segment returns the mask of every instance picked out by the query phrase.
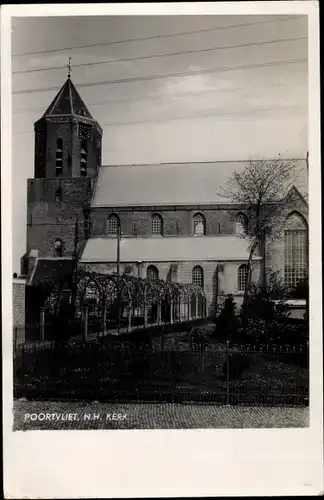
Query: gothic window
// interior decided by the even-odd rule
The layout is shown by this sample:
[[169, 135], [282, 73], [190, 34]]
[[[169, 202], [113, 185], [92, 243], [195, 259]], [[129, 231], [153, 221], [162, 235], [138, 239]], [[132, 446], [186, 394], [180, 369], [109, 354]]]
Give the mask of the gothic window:
[[83, 140], [81, 141], [80, 160], [80, 175], [82, 176], [86, 176], [87, 174], [87, 144], [85, 140]]
[[236, 220], [235, 229], [236, 235], [242, 235], [247, 234], [248, 224], [247, 218], [245, 214], [241, 213], [239, 213], [238, 215], [237, 213]]
[[193, 220], [193, 231], [195, 235], [204, 235], [205, 233], [205, 219], [203, 215], [199, 213], [198, 213], [194, 215]]
[[62, 175], [63, 169], [63, 140], [62, 138], [58, 138], [56, 142], [56, 176], [59, 177]]
[[62, 200], [62, 190], [60, 186], [59, 188], [57, 188], [55, 195], [55, 199], [57, 202], [61, 202]]
[[54, 252], [56, 257], [62, 257], [63, 253], [63, 245], [61, 240], [60, 239], [56, 239], [54, 243]]
[[147, 269], [147, 279], [150, 280], [155, 280], [159, 278], [159, 274], [158, 269], [153, 265], [149, 265]]
[[205, 287], [204, 286], [204, 281], [203, 270], [200, 266], [196, 266], [193, 268], [192, 275], [192, 281], [193, 285], [195, 285], [201, 288]]
[[152, 235], [162, 235], [163, 233], [163, 221], [162, 217], [158, 214], [154, 214], [152, 217]]
[[307, 224], [301, 215], [296, 212], [292, 212], [286, 220], [284, 231], [284, 271], [285, 285], [288, 287], [295, 287], [307, 277], [308, 259], [308, 237]]
[[242, 292], [243, 291], [244, 291], [246, 286], [248, 275], [248, 268], [247, 264], [242, 264], [238, 269], [238, 291]]
[[118, 227], [120, 227], [120, 221], [118, 216], [114, 214], [111, 214], [108, 218], [107, 225], [107, 229], [108, 235], [116, 235]]

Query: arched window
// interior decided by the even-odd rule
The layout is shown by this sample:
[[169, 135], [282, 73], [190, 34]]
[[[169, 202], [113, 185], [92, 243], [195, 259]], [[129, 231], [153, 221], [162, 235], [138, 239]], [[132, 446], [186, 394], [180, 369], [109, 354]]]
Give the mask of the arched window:
[[59, 177], [62, 175], [63, 169], [63, 140], [62, 138], [58, 138], [56, 142], [56, 176]]
[[55, 199], [57, 202], [61, 202], [62, 200], [62, 188], [60, 187], [58, 188], [57, 189], [55, 195]]
[[155, 280], [159, 278], [159, 274], [158, 269], [153, 265], [149, 265], [147, 269], [147, 279], [150, 280]]
[[84, 140], [81, 141], [80, 160], [80, 175], [83, 176], [87, 176], [87, 142]]
[[204, 235], [205, 233], [205, 219], [203, 215], [199, 213], [198, 213], [194, 215], [193, 220], [193, 231], [195, 235]]
[[243, 292], [241, 291], [245, 291], [245, 289], [248, 277], [248, 268], [247, 264], [242, 264], [238, 269], [238, 291]]
[[54, 243], [54, 252], [56, 257], [62, 257], [63, 253], [63, 245], [61, 240], [60, 239], [56, 239]]
[[193, 268], [192, 275], [192, 282], [193, 284], [202, 288], [204, 287], [204, 281], [203, 270], [200, 266], [196, 266]]
[[248, 225], [248, 221], [246, 215], [242, 213], [238, 213], [236, 217], [235, 229], [236, 235], [243, 235], [247, 233]]
[[288, 287], [296, 287], [298, 283], [306, 279], [308, 267], [308, 237], [307, 224], [303, 217], [298, 212], [292, 212], [286, 220], [284, 231], [284, 269], [285, 285]]
[[120, 227], [120, 221], [119, 217], [115, 214], [111, 214], [108, 218], [107, 225], [107, 229], [108, 235], [116, 235], [118, 227]]
[[163, 233], [163, 221], [162, 217], [158, 214], [154, 214], [152, 217], [152, 235], [162, 235]]

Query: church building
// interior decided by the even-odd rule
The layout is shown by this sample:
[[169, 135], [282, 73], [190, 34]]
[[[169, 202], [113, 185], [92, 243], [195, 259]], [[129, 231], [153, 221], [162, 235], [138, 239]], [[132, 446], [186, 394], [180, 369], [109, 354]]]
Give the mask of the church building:
[[[192, 163], [121, 165], [102, 165], [102, 128], [92, 115], [69, 77], [44, 114], [35, 124], [35, 155], [34, 178], [28, 180], [27, 211], [27, 236], [26, 253], [22, 260], [22, 274], [26, 280], [26, 300], [34, 300], [32, 290], [48, 280], [54, 280], [62, 274], [72, 273], [76, 259], [79, 268], [104, 273], [118, 272], [151, 279], [156, 278], [181, 283], [193, 283], [203, 288], [206, 299], [206, 314], [213, 314], [226, 295], [232, 294], [237, 303], [241, 303], [246, 280], [250, 241], [244, 234], [247, 223], [242, 207], [230, 206], [234, 217], [229, 214], [229, 202], [218, 194], [222, 185], [229, 179], [233, 172], [244, 168], [247, 162], [223, 161]], [[294, 197], [295, 209], [284, 215], [286, 219], [283, 231], [275, 240], [267, 241], [256, 251], [253, 259], [252, 280], [264, 280], [268, 271], [278, 271], [284, 278], [287, 285], [294, 286], [307, 274], [307, 231], [308, 209], [307, 202], [298, 189], [294, 187], [287, 195]], [[296, 159], [300, 164], [306, 168], [306, 159]]]

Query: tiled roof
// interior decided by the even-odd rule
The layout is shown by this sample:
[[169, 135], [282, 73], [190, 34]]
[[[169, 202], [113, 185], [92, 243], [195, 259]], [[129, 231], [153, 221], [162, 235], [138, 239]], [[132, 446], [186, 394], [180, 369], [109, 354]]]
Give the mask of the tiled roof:
[[[92, 202], [92, 207], [149, 206], [166, 205], [170, 204], [179, 205], [195, 205], [228, 203], [229, 201], [220, 196], [219, 192], [234, 171], [241, 172], [248, 162], [232, 161], [217, 161], [216, 162], [186, 163], [106, 166], [100, 167], [96, 190]], [[306, 164], [305, 160], [296, 160], [302, 175], [305, 179]]]
[[74, 263], [73, 259], [67, 259], [61, 258], [55, 259], [43, 258], [39, 258], [37, 262], [36, 267], [34, 271], [30, 277], [28, 284], [32, 284], [36, 285], [43, 284], [50, 282], [62, 282], [66, 279], [72, 275]]
[[43, 116], [62, 115], [71, 115], [83, 116], [89, 119], [93, 119], [93, 118], [87, 107], [75, 87], [70, 78], [68, 78], [46, 111]]
[[[249, 255], [249, 240], [230, 235], [228, 236], [204, 237], [164, 237], [136, 238], [126, 237], [122, 239], [120, 249], [120, 258], [121, 262], [133, 262], [140, 261], [147, 262], [194, 261], [215, 260], [220, 261], [247, 260]], [[116, 238], [91, 238], [87, 242], [80, 261], [84, 263], [89, 263], [94, 262], [101, 263], [116, 262], [117, 248]]]

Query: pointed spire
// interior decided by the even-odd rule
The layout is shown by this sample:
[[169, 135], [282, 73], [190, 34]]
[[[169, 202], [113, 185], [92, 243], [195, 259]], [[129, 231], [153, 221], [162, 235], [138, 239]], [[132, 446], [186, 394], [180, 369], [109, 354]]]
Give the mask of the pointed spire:
[[68, 77], [60, 90], [50, 105], [45, 112], [43, 116], [64, 115], [71, 115], [82, 116], [89, 119], [94, 120], [92, 116], [80, 95], [73, 84], [71, 78], [71, 69], [69, 64], [68, 66], [69, 70]]

